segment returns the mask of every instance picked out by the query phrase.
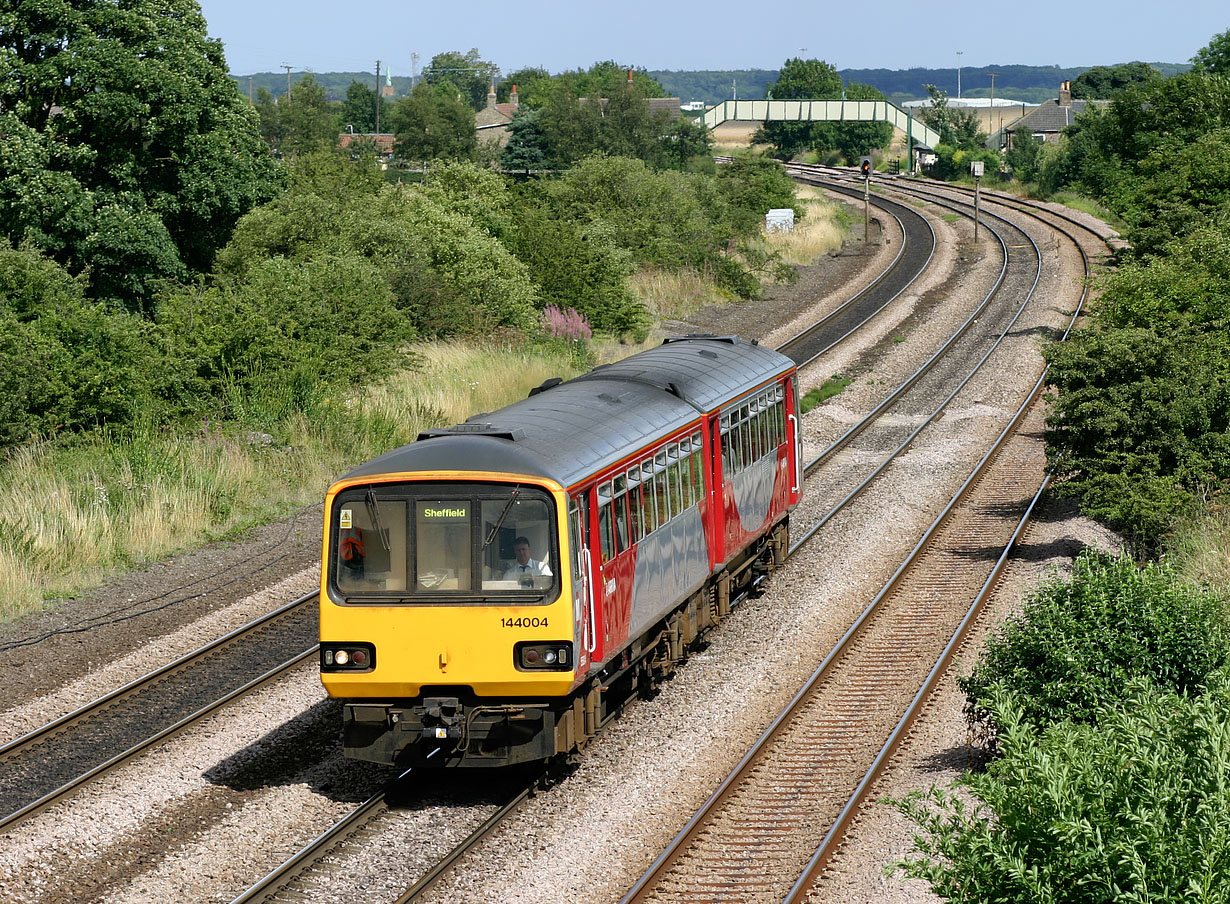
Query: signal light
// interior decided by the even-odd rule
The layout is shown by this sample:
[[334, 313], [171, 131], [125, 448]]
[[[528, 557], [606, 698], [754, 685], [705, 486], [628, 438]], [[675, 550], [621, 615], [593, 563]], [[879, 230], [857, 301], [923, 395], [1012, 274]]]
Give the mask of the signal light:
[[865, 178], [869, 178], [872, 172], [872, 159], [868, 156], [862, 156], [859, 165], [861, 175]]

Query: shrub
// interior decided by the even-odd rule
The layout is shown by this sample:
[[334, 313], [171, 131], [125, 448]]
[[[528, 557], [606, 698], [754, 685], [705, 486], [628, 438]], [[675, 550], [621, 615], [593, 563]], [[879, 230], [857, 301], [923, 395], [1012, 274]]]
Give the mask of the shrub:
[[1055, 904], [1090, 904], [1094, 902], [1229, 902], [1230, 894], [1230, 691], [1223, 673], [1207, 696], [1180, 696], [1139, 679], [1122, 688], [1122, 701], [1098, 707], [1093, 725], [1058, 724], [1039, 729], [1004, 695], [992, 704], [1000, 714], [1002, 755], [985, 774], [968, 775], [962, 782], [984, 805], [970, 805], [963, 793], [935, 789], [894, 803], [923, 830], [914, 840], [918, 856], [891, 864], [889, 868], [929, 882], [937, 895], [959, 902], [1051, 902]]
[[164, 296], [157, 315], [169, 363], [163, 392], [187, 412], [214, 411], [265, 424], [296, 411], [308, 410], [327, 387], [348, 388], [386, 374], [402, 361], [397, 350], [411, 336], [407, 323], [395, 309], [393, 294], [372, 262], [352, 254], [347, 257], [323, 256], [301, 264], [278, 257], [252, 267], [243, 283], [232, 286], [176, 290]]
[[1138, 566], [1127, 557], [1113, 558], [1087, 553], [1077, 558], [1070, 579], [1054, 578], [1038, 589], [1020, 615], [1008, 621], [997, 635], [988, 640], [986, 650], [972, 675], [959, 681], [972, 706], [1000, 718], [994, 704], [996, 688], [1011, 687], [1013, 705], [1023, 719], [1040, 725], [1068, 719], [1074, 722], [1092, 722], [1111, 705], [1122, 700], [1132, 678], [1146, 678], [1164, 690], [1184, 694], [1200, 692], [1212, 673], [1230, 663], [1230, 617], [1224, 595], [1180, 582], [1164, 565]]
[[0, 246], [0, 446], [16, 444], [41, 435], [108, 424], [120, 425], [155, 416], [151, 385], [158, 370], [157, 354], [147, 326], [139, 317], [88, 301], [84, 294], [84, 279], [71, 277], [61, 267], [35, 251]]

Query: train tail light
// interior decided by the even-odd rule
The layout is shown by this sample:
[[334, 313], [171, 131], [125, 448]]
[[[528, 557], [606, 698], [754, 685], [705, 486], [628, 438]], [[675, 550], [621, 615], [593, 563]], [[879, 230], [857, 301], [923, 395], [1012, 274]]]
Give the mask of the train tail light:
[[573, 667], [573, 654], [571, 642], [524, 642], [514, 645], [514, 664], [520, 670], [570, 671]]
[[375, 666], [375, 648], [373, 644], [360, 642], [350, 643], [329, 642], [320, 644], [320, 667], [322, 672], [355, 671], [353, 672], [371, 671]]

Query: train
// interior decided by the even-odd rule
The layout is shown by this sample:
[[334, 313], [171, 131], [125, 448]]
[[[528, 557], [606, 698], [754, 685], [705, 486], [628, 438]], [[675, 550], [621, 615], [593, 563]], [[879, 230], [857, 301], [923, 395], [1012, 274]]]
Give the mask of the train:
[[733, 336], [695, 334], [679, 337], [567, 381], [549, 380], [512, 405], [452, 427], [424, 431], [415, 441], [363, 464], [333, 483], [325, 497], [319, 619], [321, 680], [329, 696], [341, 701], [344, 754], [355, 759], [403, 767], [501, 767], [544, 761], [578, 752], [633, 696], [649, 697], [749, 588], [786, 560], [790, 514], [800, 500], [803, 486], [797, 369], [794, 361], [767, 347]]

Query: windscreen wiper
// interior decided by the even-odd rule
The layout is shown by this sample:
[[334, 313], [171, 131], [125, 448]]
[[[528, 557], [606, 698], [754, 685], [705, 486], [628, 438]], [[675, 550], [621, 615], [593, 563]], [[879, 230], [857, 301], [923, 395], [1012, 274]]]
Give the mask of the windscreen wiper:
[[496, 535], [518, 495], [520, 487], [516, 484], [511, 493], [509, 499], [496, 521], [484, 542], [482, 548], [485, 550], [490, 544]]
[[365, 499], [369, 514], [376, 525], [382, 546], [386, 551], [390, 551], [389, 538], [382, 521], [380, 509], [373, 489], [369, 488], [366, 495]]

